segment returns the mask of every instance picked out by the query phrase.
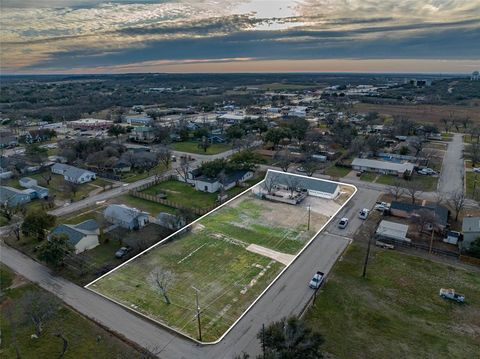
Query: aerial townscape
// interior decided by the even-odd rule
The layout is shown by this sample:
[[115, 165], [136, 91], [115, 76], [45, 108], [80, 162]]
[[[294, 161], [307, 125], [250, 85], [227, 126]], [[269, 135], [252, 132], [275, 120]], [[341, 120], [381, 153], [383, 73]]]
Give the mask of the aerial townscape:
[[238, 1], [46, 0], [41, 2], [4, 0], [0, 18], [0, 358], [225, 359], [480, 358], [480, 7], [478, 1], [397, 1], [255, 0]]

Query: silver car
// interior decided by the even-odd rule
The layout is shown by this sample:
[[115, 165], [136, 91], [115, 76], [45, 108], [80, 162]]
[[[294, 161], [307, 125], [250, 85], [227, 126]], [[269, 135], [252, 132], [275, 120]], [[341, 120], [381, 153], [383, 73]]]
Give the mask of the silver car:
[[344, 217], [343, 219], [342, 217], [338, 224], [338, 228], [343, 229], [345, 229], [347, 227], [348, 223], [348, 218]]

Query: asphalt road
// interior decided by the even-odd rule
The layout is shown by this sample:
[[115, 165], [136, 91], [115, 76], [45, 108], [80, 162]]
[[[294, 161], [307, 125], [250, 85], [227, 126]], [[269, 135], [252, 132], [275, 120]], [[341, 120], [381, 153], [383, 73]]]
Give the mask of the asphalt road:
[[463, 191], [464, 187], [464, 164], [463, 153], [464, 147], [462, 134], [455, 133], [451, 142], [449, 142], [448, 147], [443, 160], [442, 168], [437, 188], [438, 192], [443, 193], [446, 197], [450, 196], [457, 191]]
[[353, 234], [363, 222], [359, 220], [357, 214], [363, 207], [372, 208], [380, 192], [373, 190], [360, 190], [340, 213], [339, 217], [346, 216], [350, 218], [349, 226], [344, 231], [337, 228], [338, 219], [333, 220], [326, 228], [285, 272], [278, 280], [226, 336], [218, 345], [200, 346], [188, 340], [184, 339], [133, 314], [127, 310], [105, 299], [54, 274], [47, 268], [15, 250], [0, 243], [0, 260], [18, 273], [56, 295], [81, 313], [140, 345], [149, 348], [155, 347], [161, 349], [159, 357], [167, 359], [206, 358], [231, 358], [236, 354], [244, 352], [254, 355], [259, 353], [260, 347], [256, 336], [262, 325], [292, 314], [299, 314], [314, 293], [308, 287], [308, 282], [315, 271], [319, 270], [328, 273], [349, 242]]
[[[66, 206], [57, 208], [48, 212], [56, 216], [61, 216], [81, 210], [95, 205], [96, 202], [101, 202], [128, 192], [143, 185], [154, 181], [157, 176], [152, 176], [132, 183], [126, 184], [126, 183], [121, 186], [84, 199], [79, 201], [73, 202]], [[193, 154], [177, 151], [172, 151], [172, 154], [178, 158], [182, 155], [187, 155], [195, 159], [195, 161], [190, 162], [190, 167], [193, 169], [201, 165], [201, 163], [221, 158], [227, 158], [237, 150], [230, 150], [214, 155], [205, 155]], [[178, 162], [172, 162], [172, 169], [162, 174], [162, 176], [168, 176], [176, 174], [176, 169], [180, 164], [179, 160]]]

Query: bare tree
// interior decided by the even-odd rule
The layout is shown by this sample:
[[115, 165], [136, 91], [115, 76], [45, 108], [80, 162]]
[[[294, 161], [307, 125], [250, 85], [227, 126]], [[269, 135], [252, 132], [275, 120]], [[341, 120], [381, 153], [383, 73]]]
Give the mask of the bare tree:
[[455, 221], [457, 221], [460, 213], [463, 209], [465, 205], [465, 200], [466, 200], [464, 192], [462, 190], [458, 190], [452, 194], [450, 198], [449, 203], [452, 208], [455, 212]]
[[480, 160], [480, 144], [478, 143], [471, 143], [468, 147], [468, 157], [471, 161], [472, 165], [472, 167], [475, 167], [478, 162], [479, 164]]
[[50, 171], [46, 171], [41, 174], [42, 179], [45, 181], [45, 182], [47, 186], [49, 185], [51, 180], [52, 180], [52, 176]]
[[413, 222], [417, 225], [417, 229], [420, 233], [425, 231], [427, 226], [431, 225], [433, 230], [435, 223], [435, 213], [432, 209], [422, 208], [413, 212], [411, 218]]
[[277, 151], [274, 156], [277, 161], [278, 166], [285, 172], [288, 172], [288, 170], [292, 163], [292, 156], [291, 152], [287, 149]]
[[301, 181], [302, 180], [298, 177], [293, 175], [287, 175], [286, 180], [286, 184], [288, 187], [289, 192], [290, 190], [290, 196], [293, 197], [294, 192], [295, 192], [299, 185]]
[[395, 200], [398, 200], [404, 193], [405, 195], [406, 190], [404, 187], [406, 182], [399, 179], [396, 179], [393, 183], [392, 185], [388, 186], [387, 191], [393, 196]]
[[164, 298], [167, 305], [171, 303], [168, 293], [170, 288], [173, 283], [174, 279], [174, 274], [168, 270], [164, 270], [160, 267], [156, 267], [149, 275], [149, 280], [161, 294]]
[[180, 160], [180, 165], [176, 170], [177, 173], [182, 179], [185, 183], [188, 183], [188, 175], [190, 171], [190, 167], [188, 161], [189, 160], [185, 157], [181, 157]]
[[275, 173], [269, 172], [268, 172], [267, 176], [263, 183], [262, 182], [262, 187], [266, 190], [268, 194], [271, 194], [274, 188], [278, 185], [279, 175]]
[[54, 316], [57, 310], [57, 305], [56, 300], [52, 300], [52, 298], [47, 294], [43, 292], [37, 291], [28, 291], [22, 298], [20, 302], [20, 306], [25, 314], [31, 321], [34, 324], [36, 337], [40, 337], [42, 335], [45, 324]]
[[412, 201], [412, 204], [415, 204], [416, 198], [422, 193], [423, 189], [423, 185], [419, 182], [414, 180], [409, 180], [411, 181], [405, 181], [405, 188]]
[[66, 188], [72, 195], [74, 199], [79, 189], [79, 185], [75, 183], [68, 181], [64, 181], [65, 188]]
[[159, 160], [165, 167], [167, 169], [169, 168], [172, 158], [172, 154], [171, 150], [168, 147], [164, 146], [166, 147], [161, 147], [158, 151], [158, 156]]

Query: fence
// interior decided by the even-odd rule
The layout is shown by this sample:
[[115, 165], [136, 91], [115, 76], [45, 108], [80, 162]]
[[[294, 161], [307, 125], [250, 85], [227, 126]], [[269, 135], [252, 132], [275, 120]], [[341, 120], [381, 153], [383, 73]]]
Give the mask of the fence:
[[171, 180], [176, 180], [176, 177], [174, 175], [170, 175], [156, 179], [151, 182], [138, 187], [134, 190], [130, 190], [130, 195], [138, 198], [157, 203], [171, 207], [179, 209], [189, 210], [199, 216], [203, 215], [207, 213], [217, 207], [217, 205], [212, 206], [204, 208], [194, 208], [186, 207], [178, 203], [165, 199], [159, 198], [158, 196], [140, 192], [146, 189], [156, 185], [163, 182]]
[[[378, 236], [377, 238], [379, 241], [397, 246], [418, 249], [428, 251], [430, 252], [430, 247], [429, 245], [414, 243], [398, 240]], [[460, 254], [457, 252], [439, 249], [434, 247], [431, 248], [431, 253], [436, 254], [452, 257], [459, 258]]]
[[469, 256], [464, 255], [460, 255], [459, 259], [461, 260], [459, 261], [466, 263], [475, 265], [480, 266], [480, 258], [477, 258]]

